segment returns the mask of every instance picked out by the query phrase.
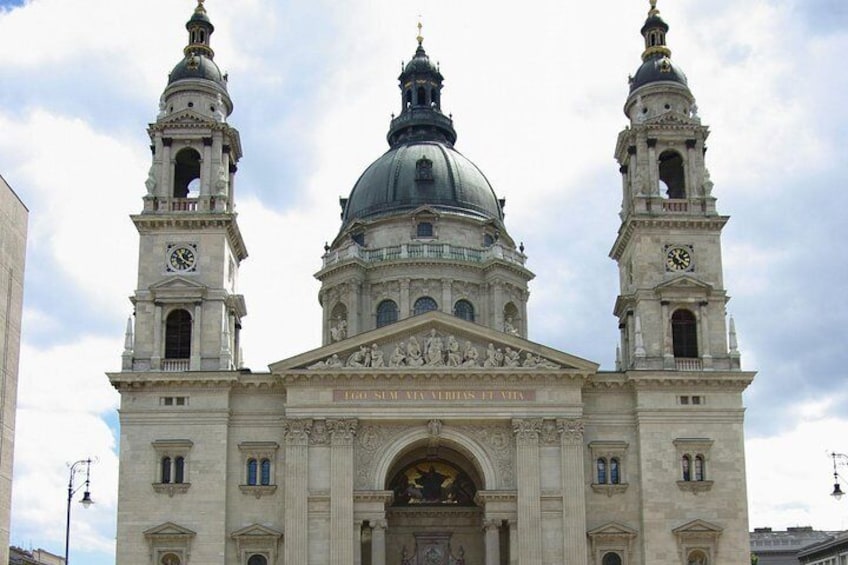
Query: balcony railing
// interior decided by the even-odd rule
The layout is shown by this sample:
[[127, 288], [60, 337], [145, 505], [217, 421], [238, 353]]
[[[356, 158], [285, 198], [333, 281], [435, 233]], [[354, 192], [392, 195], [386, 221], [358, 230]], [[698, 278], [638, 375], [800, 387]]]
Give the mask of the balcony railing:
[[171, 372], [184, 371], [188, 371], [189, 367], [190, 359], [163, 359], [162, 362], [162, 370]]
[[411, 243], [372, 249], [366, 248], [355, 245], [325, 254], [323, 258], [323, 268], [350, 260], [358, 259], [367, 263], [375, 263], [389, 261], [418, 260], [426, 259], [435, 260], [445, 260], [470, 263], [481, 263], [491, 260], [501, 260], [518, 265], [524, 266], [527, 257], [522, 253], [496, 244], [487, 248], [474, 248], [462, 247], [444, 243]]
[[701, 371], [703, 366], [701, 359], [693, 358], [676, 358], [675, 361], [677, 371]]
[[682, 199], [671, 199], [663, 201], [663, 211], [673, 213], [687, 213], [689, 210], [689, 204], [688, 200]]

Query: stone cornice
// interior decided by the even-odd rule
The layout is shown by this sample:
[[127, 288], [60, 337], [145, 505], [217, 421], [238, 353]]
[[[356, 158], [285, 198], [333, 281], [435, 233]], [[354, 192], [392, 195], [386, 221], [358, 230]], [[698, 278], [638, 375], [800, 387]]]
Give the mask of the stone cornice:
[[629, 383], [637, 390], [661, 390], [671, 388], [680, 389], [681, 387], [692, 388], [699, 390], [708, 389], [721, 389], [734, 392], [742, 392], [750, 385], [754, 378], [756, 372], [733, 371], [643, 371], [634, 370], [624, 373]]
[[239, 261], [244, 260], [248, 255], [245, 243], [239, 228], [236, 213], [176, 212], [172, 213], [149, 213], [132, 215], [131, 218], [139, 233], [143, 235], [166, 229], [173, 229], [195, 231], [212, 228], [225, 230], [231, 245]]
[[214, 388], [231, 387], [239, 382], [241, 373], [237, 371], [208, 371], [162, 372], [128, 372], [106, 373], [111, 383], [117, 390], [123, 390], [137, 388], [163, 388], [173, 386], [199, 388]]
[[427, 383], [452, 384], [461, 383], [464, 387], [487, 386], [494, 384], [550, 384], [573, 383], [587, 379], [591, 373], [569, 370], [563, 370], [528, 368], [482, 368], [478, 369], [421, 367], [417, 368], [405, 367], [401, 369], [385, 368], [376, 369], [368, 368], [357, 369], [351, 368], [339, 368], [315, 370], [298, 370], [285, 372], [277, 376], [286, 386], [328, 386], [343, 383], [355, 383], [420, 384], [423, 378]]
[[655, 229], [666, 231], [671, 230], [709, 231], [720, 232], [729, 220], [729, 216], [711, 216], [679, 214], [657, 213], [657, 216], [629, 214], [622, 223], [615, 242], [608, 255], [615, 260], [619, 260], [637, 228], [638, 229], [650, 230]]

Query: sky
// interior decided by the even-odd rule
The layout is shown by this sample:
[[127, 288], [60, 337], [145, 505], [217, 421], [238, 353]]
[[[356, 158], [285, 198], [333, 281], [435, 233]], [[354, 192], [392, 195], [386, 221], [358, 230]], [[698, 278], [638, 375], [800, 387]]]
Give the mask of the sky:
[[[612, 310], [618, 291], [617, 267], [608, 255], [619, 225], [620, 177], [613, 153], [618, 132], [627, 124], [623, 111], [628, 78], [639, 66], [648, 0], [531, 0], [524, 2], [373, 0], [207, 0], [217, 64], [227, 72], [235, 110], [228, 122], [240, 130], [244, 151], [236, 181], [239, 221], [250, 255], [241, 268], [240, 287], [249, 307], [242, 335], [246, 365], [255, 370], [321, 344], [317, 272], [324, 244], [339, 230], [338, 196], [346, 196], [363, 169], [387, 149], [385, 137], [391, 114], [401, 107], [396, 80], [402, 62], [414, 55], [419, 15], [423, 22], [424, 46], [446, 76], [441, 107], [454, 116], [458, 150], [477, 164], [506, 203], [506, 226], [515, 240], [524, 242], [532, 271], [529, 338], [613, 369], [618, 330]], [[74, 506], [70, 560], [91, 565], [113, 564], [117, 489], [118, 399], [104, 372], [118, 370], [137, 267], [138, 237], [128, 216], [141, 210], [150, 155], [146, 126], [154, 119], [168, 72], [181, 58], [194, 1], [0, 0], [0, 172], [30, 209], [13, 495], [12, 544], [62, 553], [69, 463], [92, 456], [91, 509]], [[727, 309], [735, 318], [744, 369], [759, 373], [746, 393], [746, 456], [750, 527], [809, 525], [822, 530], [848, 529], [848, 500], [833, 501], [830, 451], [848, 453], [848, 351], [844, 321], [846, 317], [848, 169], [848, 81], [843, 54], [848, 51], [848, 5], [842, 0], [659, 0], [675, 62], [685, 70], [703, 122], [711, 127], [707, 156], [719, 212], [732, 216], [722, 236]]]

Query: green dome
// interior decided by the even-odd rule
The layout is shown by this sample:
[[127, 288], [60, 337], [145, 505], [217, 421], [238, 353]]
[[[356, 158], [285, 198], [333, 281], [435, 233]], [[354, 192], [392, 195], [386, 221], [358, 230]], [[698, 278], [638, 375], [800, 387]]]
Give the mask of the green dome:
[[503, 220], [502, 208], [490, 184], [482, 172], [469, 160], [449, 145], [440, 141], [418, 141], [395, 146], [370, 165], [357, 181], [347, 200], [343, 214], [343, 226], [359, 219], [369, 219], [402, 213], [427, 205], [439, 210], [486, 219]]

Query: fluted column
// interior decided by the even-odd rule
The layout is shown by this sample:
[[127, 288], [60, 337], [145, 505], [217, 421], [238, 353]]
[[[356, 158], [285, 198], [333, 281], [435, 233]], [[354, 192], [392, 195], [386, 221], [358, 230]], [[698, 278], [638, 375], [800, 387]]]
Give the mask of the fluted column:
[[563, 499], [566, 503], [563, 515], [563, 527], [564, 531], [563, 542], [564, 546], [563, 553], [565, 565], [586, 565], [587, 561], [586, 534], [586, 519], [583, 438], [584, 426], [582, 420], [570, 419], [559, 419], [556, 424], [561, 437], [562, 477], [562, 489]]
[[539, 436], [542, 425], [542, 419], [517, 419], [512, 421], [516, 439], [516, 469], [518, 493], [518, 546], [521, 565], [541, 565], [542, 547], [541, 514], [541, 497]]
[[330, 472], [330, 565], [348, 565], [354, 561], [354, 545], [349, 526], [353, 523], [353, 441], [358, 423], [354, 418], [344, 420], [328, 420], [327, 425], [331, 439]]
[[164, 349], [162, 341], [163, 317], [162, 306], [157, 303], [154, 307], [153, 334], [153, 347], [151, 352], [151, 357], [150, 361], [152, 370], [160, 370], [162, 365], [161, 360], [164, 353]]
[[362, 561], [362, 529], [363, 521], [359, 520], [355, 520], [353, 526], [353, 565], [361, 565]]
[[517, 522], [513, 520], [508, 521], [509, 531], [509, 565], [519, 565], [518, 548], [518, 543]]
[[372, 547], [372, 565], [386, 565], [386, 534], [387, 522], [384, 520], [376, 520], [372, 522], [372, 537], [371, 541]]
[[285, 500], [284, 525], [286, 538], [284, 546], [284, 564], [308, 563], [308, 439], [312, 424], [309, 418], [299, 420], [286, 420], [283, 424], [285, 447]]
[[485, 565], [500, 565], [500, 541], [499, 536], [500, 520], [489, 519], [485, 521], [484, 525], [485, 547]]

